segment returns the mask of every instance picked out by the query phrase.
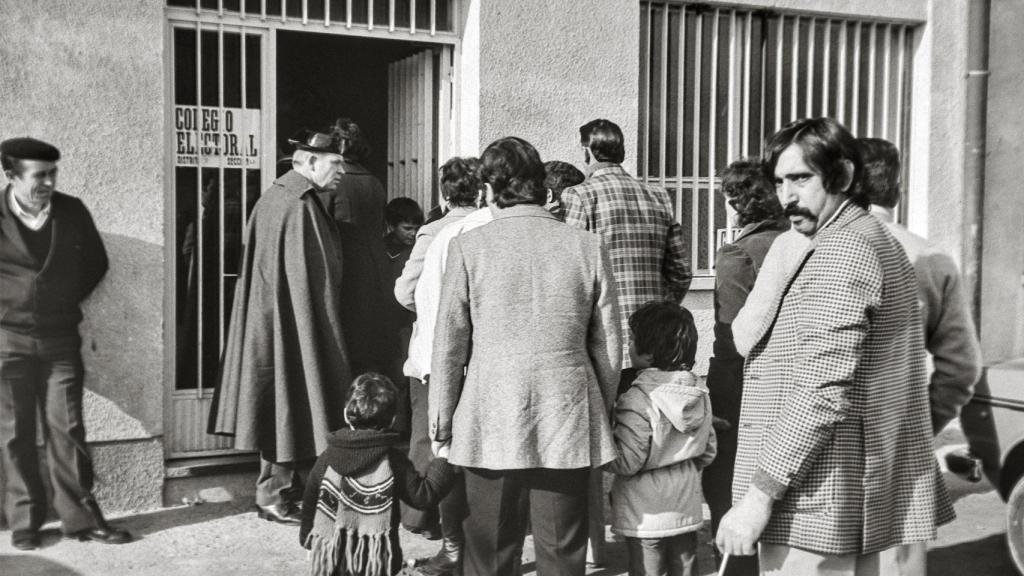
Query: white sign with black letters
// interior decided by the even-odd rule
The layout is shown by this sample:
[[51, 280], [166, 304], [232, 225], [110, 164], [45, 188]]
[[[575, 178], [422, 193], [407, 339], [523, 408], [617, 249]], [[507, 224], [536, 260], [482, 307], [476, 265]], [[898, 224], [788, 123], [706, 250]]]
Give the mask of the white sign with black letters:
[[257, 109], [175, 106], [174, 112], [175, 148], [175, 166], [184, 166], [254, 168], [260, 168], [260, 139], [261, 111]]

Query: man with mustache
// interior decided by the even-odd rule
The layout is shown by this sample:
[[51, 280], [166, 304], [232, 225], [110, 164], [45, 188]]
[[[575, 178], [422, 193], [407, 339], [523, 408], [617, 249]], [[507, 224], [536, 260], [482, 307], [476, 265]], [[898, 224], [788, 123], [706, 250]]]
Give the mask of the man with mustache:
[[0, 449], [6, 474], [6, 515], [12, 531], [12, 546], [22, 551], [40, 547], [39, 529], [46, 519], [47, 496], [40, 472], [36, 443], [37, 415], [41, 415], [46, 439], [54, 508], [60, 518], [65, 536], [117, 545], [131, 541], [130, 533], [107, 525], [92, 492], [94, 477], [92, 463], [87, 447], [82, 412], [84, 371], [78, 325], [82, 318], [80, 303], [93, 291], [107, 271], [108, 262], [103, 243], [88, 210], [80, 200], [55, 190], [60, 154], [56, 146], [31, 138], [13, 138], [0, 143], [0, 161], [8, 184], [0, 195]]
[[954, 512], [931, 448], [932, 429], [922, 330], [914, 271], [902, 247], [866, 209], [868, 200], [855, 185], [861, 171], [860, 149], [851, 133], [832, 119], [797, 120], [770, 137], [764, 155], [776, 182], [777, 192], [795, 230], [811, 238], [811, 245], [763, 322], [768, 326], [747, 357], [733, 489], [734, 505], [722, 520], [715, 540], [723, 553], [747, 555], [757, 553], [764, 574], [925, 574], [925, 541], [935, 538], [937, 526], [953, 520]]
[[234, 436], [233, 448], [259, 451], [261, 465], [256, 487], [257, 516], [273, 522], [298, 526], [301, 519], [297, 504], [303, 493], [296, 467], [310, 461], [327, 448], [327, 434], [343, 426], [344, 397], [350, 382], [350, 366], [340, 321], [342, 256], [338, 229], [317, 194], [337, 185], [343, 160], [337, 133], [304, 130], [288, 141], [295, 147], [291, 170], [279, 178], [260, 196], [248, 221], [244, 239], [243, 259], [236, 287], [219, 380], [210, 411], [209, 433]]

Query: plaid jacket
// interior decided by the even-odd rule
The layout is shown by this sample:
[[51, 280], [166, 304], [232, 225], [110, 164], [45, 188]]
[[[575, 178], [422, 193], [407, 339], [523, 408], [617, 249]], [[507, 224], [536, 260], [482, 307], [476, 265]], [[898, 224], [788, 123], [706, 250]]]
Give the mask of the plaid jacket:
[[753, 347], [746, 364], [733, 492], [737, 501], [752, 483], [777, 500], [761, 542], [786, 545], [826, 555], [865, 554], [936, 537], [936, 527], [953, 519], [953, 508], [934, 457], [922, 323], [919, 315], [914, 271], [903, 249], [881, 223], [848, 201], [815, 237], [802, 262], [765, 317], [766, 335]]
[[600, 234], [609, 253], [618, 290], [623, 336], [623, 368], [630, 367], [628, 328], [628, 317], [647, 301], [666, 299], [681, 302], [689, 287], [692, 278], [681, 226], [674, 219], [670, 198], [664, 189], [643, 183], [632, 177], [618, 164], [598, 163], [583, 184], [564, 190], [561, 197], [565, 210], [565, 221], [572, 226]]

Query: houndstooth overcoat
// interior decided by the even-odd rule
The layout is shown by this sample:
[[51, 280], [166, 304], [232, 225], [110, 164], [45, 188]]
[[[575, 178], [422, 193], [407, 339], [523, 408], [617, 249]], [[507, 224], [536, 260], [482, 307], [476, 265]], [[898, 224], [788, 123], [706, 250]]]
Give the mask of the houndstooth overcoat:
[[882, 224], [858, 206], [847, 201], [816, 235], [802, 262], [763, 320], [768, 327], [747, 358], [733, 493], [737, 501], [752, 483], [777, 500], [761, 542], [795, 547], [826, 555], [867, 554], [897, 545], [934, 539], [937, 527], [955, 517], [933, 453], [927, 374], [914, 271], [902, 248]]

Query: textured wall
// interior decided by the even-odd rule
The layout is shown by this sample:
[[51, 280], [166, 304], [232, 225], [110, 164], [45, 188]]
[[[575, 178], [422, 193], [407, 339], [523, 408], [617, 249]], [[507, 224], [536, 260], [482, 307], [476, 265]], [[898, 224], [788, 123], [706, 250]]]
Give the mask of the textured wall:
[[[162, 433], [163, 387], [162, 304], [163, 300], [164, 114], [163, 2], [151, 0], [132, 0], [114, 3], [97, 0], [49, 0], [27, 3], [14, 0], [0, 0], [0, 74], [0, 138], [29, 134], [56, 144], [62, 151], [58, 188], [82, 199], [93, 214], [112, 261], [109, 274], [84, 306], [83, 353], [86, 366], [86, 426], [90, 441], [150, 439]], [[141, 472], [150, 478], [127, 484], [130, 490], [101, 487], [113, 509], [158, 504], [162, 474], [151, 464], [163, 458], [159, 440], [126, 444], [123, 460], [114, 444], [97, 449], [97, 468], [101, 483]], [[125, 461], [147, 461], [145, 469], [125, 468]]]
[[1021, 55], [1024, 51], [1024, 0], [997, 0], [992, 2], [990, 50], [990, 66], [986, 176], [982, 340], [986, 361], [992, 363], [1024, 355], [1024, 251], [1020, 233], [1024, 228], [1024, 204], [1020, 188], [1024, 183], [1024, 110], [1022, 106], [1021, 89], [1024, 84], [1024, 69], [1021, 65]]

